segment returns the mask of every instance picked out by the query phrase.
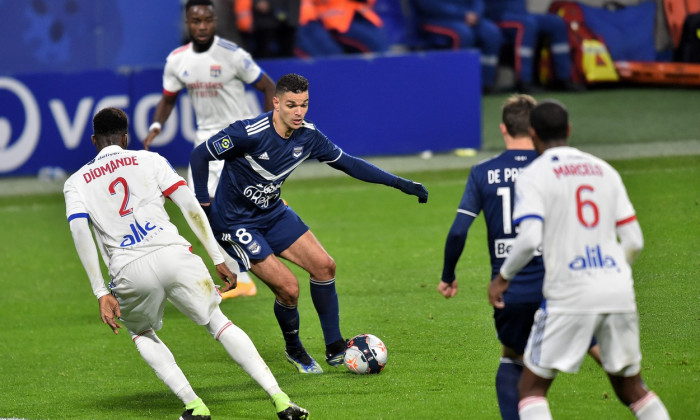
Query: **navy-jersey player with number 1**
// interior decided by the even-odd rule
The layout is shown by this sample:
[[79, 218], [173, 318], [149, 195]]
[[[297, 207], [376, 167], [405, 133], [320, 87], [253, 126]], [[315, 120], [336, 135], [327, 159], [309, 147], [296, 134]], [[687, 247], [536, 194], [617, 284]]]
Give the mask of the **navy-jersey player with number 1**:
[[[453, 297], [457, 292], [456, 266], [463, 250], [470, 226], [479, 213], [483, 211], [487, 229], [488, 244], [491, 262], [492, 277], [497, 274], [516, 235], [512, 222], [513, 192], [515, 180], [520, 171], [537, 157], [529, 133], [529, 112], [535, 105], [535, 99], [528, 95], [514, 95], [507, 99], [503, 107], [500, 128], [507, 150], [492, 158], [475, 165], [471, 170], [463, 196], [445, 244], [443, 273], [437, 290], [448, 298]], [[504, 308], [494, 310], [494, 318], [499, 340], [502, 344], [502, 355], [496, 378], [496, 388], [501, 415], [505, 419], [518, 419], [518, 397], [517, 384], [522, 371], [522, 358], [535, 313], [542, 301], [542, 285], [544, 270], [542, 258], [538, 254], [519, 273], [504, 296], [506, 304]]]
[[[302, 220], [280, 197], [282, 185], [295, 168], [307, 159], [316, 159], [359, 180], [391, 186], [407, 194], [417, 196], [420, 203], [427, 202], [428, 192], [422, 185], [387, 172], [363, 160], [345, 153], [305, 118], [309, 104], [309, 82], [298, 74], [286, 74], [277, 82], [272, 111], [252, 119], [236, 121], [192, 151], [191, 161], [196, 195], [204, 208], [210, 207], [210, 223], [219, 243], [240, 265], [242, 270], [250, 270], [269, 286], [275, 295], [274, 312], [285, 339], [287, 359], [302, 373], [322, 373], [322, 368], [306, 351], [299, 337], [300, 322], [297, 307], [300, 286], [295, 275], [278, 257], [294, 263], [309, 273], [311, 297], [321, 323], [326, 347], [326, 362], [334, 367], [342, 363], [345, 345], [339, 324], [339, 307], [335, 284], [335, 262]], [[208, 162], [213, 160], [225, 161], [217, 192], [211, 204], [207, 188]]]

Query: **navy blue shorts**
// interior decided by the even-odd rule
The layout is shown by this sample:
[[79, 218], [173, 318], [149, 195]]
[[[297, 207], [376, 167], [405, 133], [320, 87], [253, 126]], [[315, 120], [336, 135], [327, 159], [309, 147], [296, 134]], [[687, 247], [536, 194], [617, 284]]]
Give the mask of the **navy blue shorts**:
[[251, 265], [250, 260], [261, 260], [272, 254], [279, 255], [310, 229], [290, 207], [284, 205], [284, 209], [278, 217], [265, 223], [258, 221], [233, 225], [229, 232], [223, 232], [218, 234], [219, 243], [228, 254], [238, 262], [241, 271], [248, 271]]
[[541, 302], [535, 303], [507, 303], [503, 309], [494, 309], [494, 319], [499, 341], [505, 346], [511, 348], [518, 354], [522, 355], [526, 346], [533, 322], [535, 312], [541, 307]]

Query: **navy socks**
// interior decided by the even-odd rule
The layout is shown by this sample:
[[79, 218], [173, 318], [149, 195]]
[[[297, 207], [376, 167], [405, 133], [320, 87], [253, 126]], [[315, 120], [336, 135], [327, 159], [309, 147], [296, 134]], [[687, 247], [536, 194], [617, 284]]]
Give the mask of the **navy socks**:
[[325, 282], [320, 282], [310, 278], [310, 292], [314, 306], [318, 314], [324, 336], [326, 347], [338, 341], [344, 341], [339, 328], [339, 308], [338, 299], [335, 286], [335, 279]]
[[522, 362], [508, 358], [503, 357], [499, 366], [496, 377], [496, 389], [499, 406], [503, 420], [519, 420], [518, 408], [519, 398], [517, 385], [523, 370]]

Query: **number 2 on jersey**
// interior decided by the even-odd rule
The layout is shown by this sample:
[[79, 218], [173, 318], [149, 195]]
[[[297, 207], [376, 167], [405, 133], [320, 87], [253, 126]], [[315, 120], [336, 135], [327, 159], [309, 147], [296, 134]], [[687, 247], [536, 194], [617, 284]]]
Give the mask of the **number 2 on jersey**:
[[111, 195], [115, 195], [117, 192], [115, 188], [117, 184], [122, 184], [124, 192], [124, 195], [121, 207], [119, 211], [119, 215], [123, 217], [133, 213], [133, 208], [126, 209], [129, 202], [130, 195], [128, 185], [125, 179], [121, 177], [117, 177], [109, 186], [109, 191]]

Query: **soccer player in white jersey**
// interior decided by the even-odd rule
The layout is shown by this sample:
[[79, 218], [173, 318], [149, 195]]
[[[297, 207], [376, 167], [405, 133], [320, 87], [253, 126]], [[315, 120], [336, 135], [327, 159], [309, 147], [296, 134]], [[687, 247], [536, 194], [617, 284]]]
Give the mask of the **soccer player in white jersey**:
[[[148, 150], [152, 142], [173, 110], [179, 92], [186, 87], [195, 112], [197, 126], [195, 146], [205, 141], [214, 134], [234, 121], [254, 117], [245, 100], [245, 84], [251, 85], [264, 94], [264, 111], [271, 111], [275, 85], [271, 78], [257, 65], [248, 52], [236, 44], [215, 35], [216, 19], [212, 0], [189, 0], [185, 6], [187, 27], [192, 42], [173, 50], [167, 58], [163, 76], [163, 94], [156, 107], [148, 135], [144, 140], [144, 147]], [[236, 263], [229, 266], [238, 276], [238, 286], [222, 294], [223, 299], [241, 296], [254, 296], [257, 292], [255, 284], [246, 272], [238, 273]], [[214, 196], [224, 162], [211, 162], [208, 186], [210, 195]], [[191, 171], [188, 171], [189, 185], [192, 185]]]
[[578, 371], [593, 336], [599, 341], [601, 362], [619, 399], [628, 406], [637, 418], [642, 420], [669, 419], [668, 412], [658, 396], [646, 388], [640, 374], [641, 354], [638, 319], [630, 265], [643, 247], [643, 236], [633, 208], [619, 174], [605, 161], [566, 145], [570, 131], [567, 109], [560, 103], [549, 99], [537, 105], [530, 113], [531, 133], [535, 147], [540, 156], [517, 177], [513, 219], [521, 228], [509, 254], [488, 289], [490, 303], [497, 308], [504, 308], [503, 294], [516, 274], [531, 258], [538, 246], [542, 243], [545, 268], [543, 288], [546, 305], [537, 312], [524, 357], [525, 368], [519, 384], [519, 415], [522, 420], [552, 419], [546, 395], [558, 371], [573, 373]]
[[[64, 187], [67, 216], [77, 251], [99, 303], [101, 318], [117, 334], [121, 326], [115, 319], [120, 319], [127, 329], [140, 354], [157, 375], [185, 404], [185, 411], [179, 419], [205, 420], [211, 418], [207, 406], [195, 393], [169, 350], [154, 332], [162, 328], [162, 318], [166, 299], [195, 323], [204, 326], [211, 335], [222, 344], [229, 354], [270, 396], [280, 419], [307, 419], [308, 412], [292, 403], [287, 395], [283, 392], [247, 334], [233, 324], [219, 309], [220, 296], [201, 258], [191, 252], [191, 247], [170, 221], [164, 206], [165, 197], [170, 198], [181, 210], [186, 220], [216, 265], [218, 275], [230, 285], [235, 285], [235, 277], [224, 262], [204, 213], [191, 190], [165, 159], [154, 152], [126, 150], [128, 125], [126, 114], [121, 109], [105, 108], [97, 113], [93, 120], [94, 133], [92, 140], [98, 151], [98, 155], [69, 178]], [[90, 225], [111, 278], [108, 291], [102, 276], [96, 247], [90, 229]]]

